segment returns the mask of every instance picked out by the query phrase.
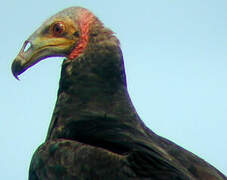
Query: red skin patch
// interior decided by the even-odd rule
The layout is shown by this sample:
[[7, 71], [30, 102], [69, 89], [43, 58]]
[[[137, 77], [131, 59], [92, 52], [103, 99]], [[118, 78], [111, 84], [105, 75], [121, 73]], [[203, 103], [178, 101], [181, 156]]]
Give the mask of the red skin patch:
[[80, 55], [83, 52], [87, 45], [89, 41], [89, 29], [90, 25], [94, 22], [94, 15], [90, 12], [85, 9], [82, 9], [79, 16], [79, 27], [81, 31], [81, 37], [76, 48], [72, 50], [72, 51], [68, 57], [70, 59], [74, 59]]

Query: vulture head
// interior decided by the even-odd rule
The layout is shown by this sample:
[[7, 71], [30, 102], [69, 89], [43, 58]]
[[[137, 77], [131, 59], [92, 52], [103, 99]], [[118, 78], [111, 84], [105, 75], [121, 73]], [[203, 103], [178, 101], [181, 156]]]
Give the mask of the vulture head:
[[113, 35], [112, 31], [106, 28], [104, 28], [102, 24], [94, 14], [88, 10], [80, 7], [71, 7], [64, 10], [56, 14], [48, 19], [26, 40], [22, 48], [12, 64], [12, 72], [14, 76], [18, 79], [18, 75], [22, 74], [22, 73], [35, 64], [44, 59], [50, 57], [65, 57], [69, 60], [73, 60], [84, 54], [89, 49], [88, 46], [92, 46], [92, 43], [95, 43], [106, 38], [110, 42], [118, 46], [118, 41]]

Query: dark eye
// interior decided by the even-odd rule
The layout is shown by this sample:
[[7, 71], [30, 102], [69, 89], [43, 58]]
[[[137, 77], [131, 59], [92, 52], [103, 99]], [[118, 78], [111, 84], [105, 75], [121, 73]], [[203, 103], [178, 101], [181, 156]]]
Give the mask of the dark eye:
[[62, 22], [58, 22], [53, 24], [51, 30], [52, 28], [52, 33], [56, 36], [61, 36], [65, 31], [65, 26]]

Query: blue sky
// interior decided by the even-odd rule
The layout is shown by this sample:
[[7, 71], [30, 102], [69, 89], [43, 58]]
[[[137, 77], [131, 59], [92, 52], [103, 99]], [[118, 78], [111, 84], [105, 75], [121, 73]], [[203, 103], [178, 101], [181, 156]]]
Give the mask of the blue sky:
[[103, 1], [73, 0], [61, 1], [46, 0], [34, 1], [23, 0], [17, 1], [9, 0], [1, 3], [0, 12], [1, 22], [0, 45], [1, 49], [0, 60], [0, 80], [1, 84], [0, 93], [0, 136], [1, 140], [0, 149], [0, 179], [11, 180], [15, 179], [20, 180], [27, 179], [30, 161], [33, 153], [40, 144], [44, 141], [55, 104], [62, 59], [58, 58], [46, 59], [24, 73], [18, 82], [11, 74], [11, 64], [28, 36], [48, 17], [67, 7], [74, 6], [83, 6], [93, 11], [104, 23], [108, 27], [112, 29], [120, 40], [124, 55], [129, 92], [133, 102], [140, 116], [150, 128], [158, 134], [169, 139], [206, 160], [221, 171], [227, 175], [227, 135], [226, 131], [227, 121], [227, 33], [227, 0], [221, 0], [214, 1], [208, 0], [175, 1], [165, 0], [155, 1], [147, 0], [133, 1], [125, 0]]

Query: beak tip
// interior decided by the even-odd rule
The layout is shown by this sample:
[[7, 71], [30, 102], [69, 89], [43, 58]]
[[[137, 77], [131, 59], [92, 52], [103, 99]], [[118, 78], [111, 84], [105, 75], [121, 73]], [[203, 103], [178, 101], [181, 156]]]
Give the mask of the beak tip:
[[17, 61], [17, 59], [15, 59], [11, 67], [12, 73], [14, 77], [18, 80], [19, 80], [18, 75], [22, 73], [23, 71], [23, 67], [20, 62], [21, 61]]
[[20, 80], [17, 74], [13, 74], [15, 78], [19, 81], [20, 81]]

